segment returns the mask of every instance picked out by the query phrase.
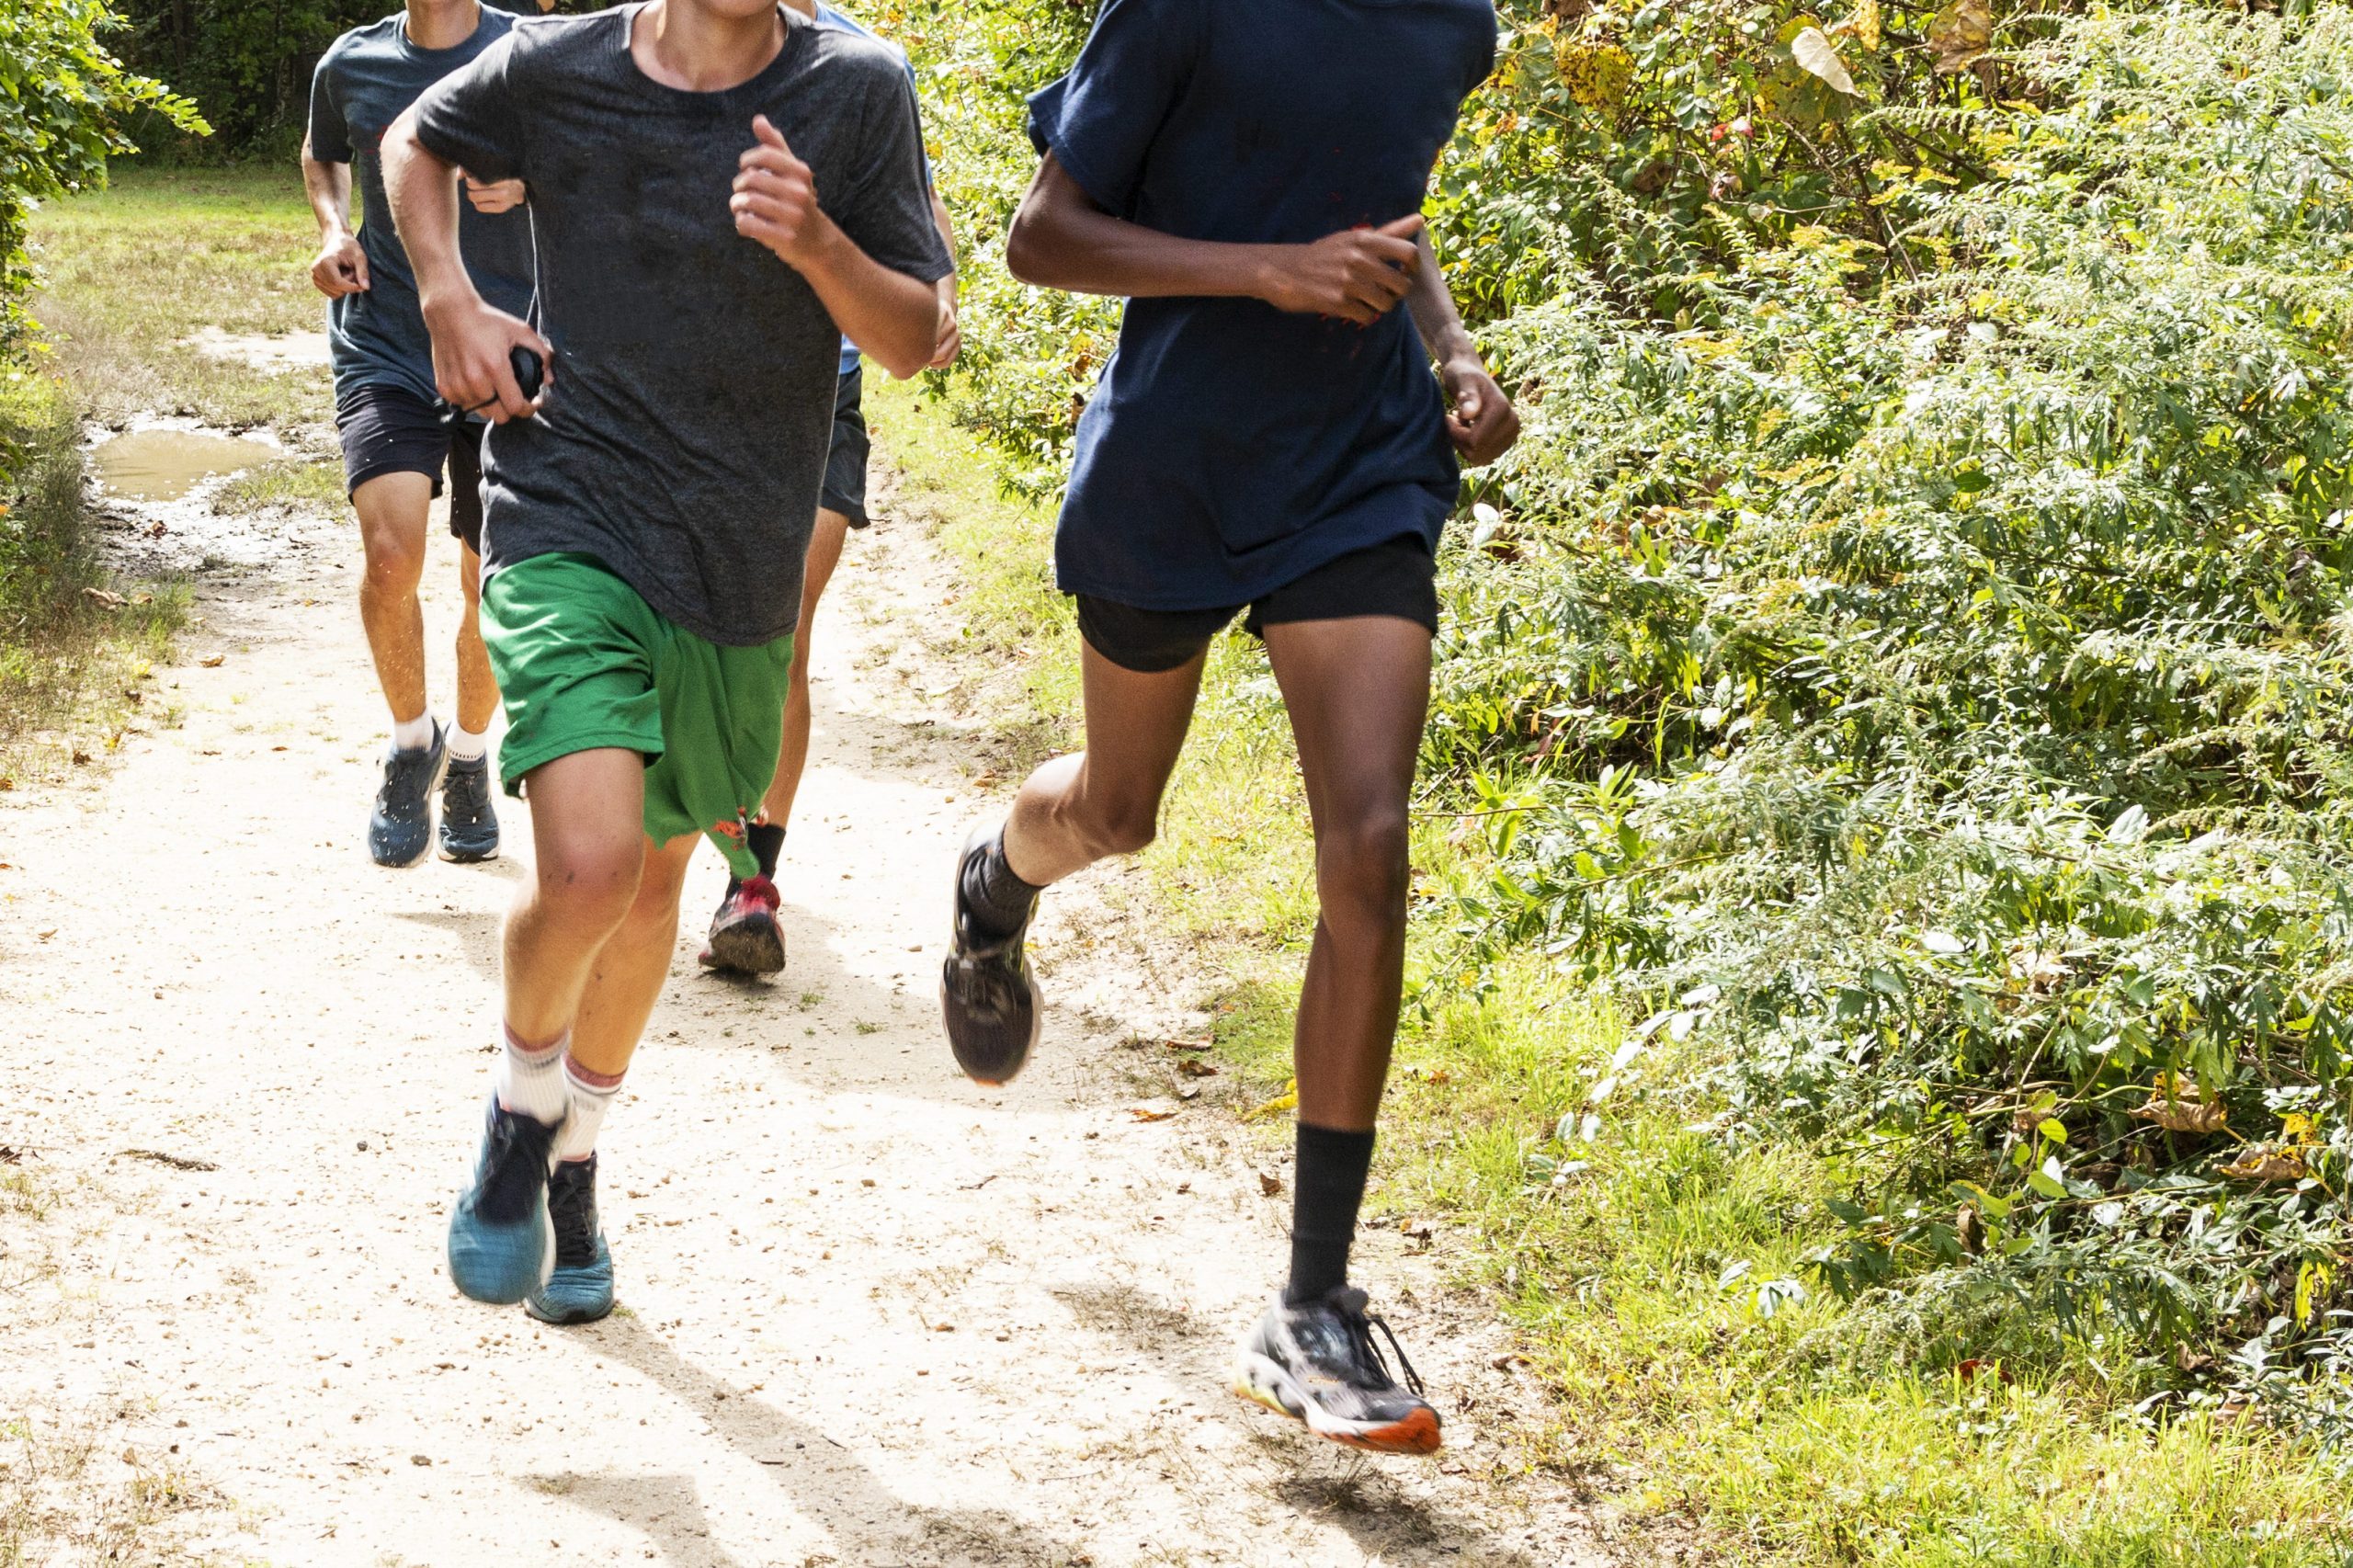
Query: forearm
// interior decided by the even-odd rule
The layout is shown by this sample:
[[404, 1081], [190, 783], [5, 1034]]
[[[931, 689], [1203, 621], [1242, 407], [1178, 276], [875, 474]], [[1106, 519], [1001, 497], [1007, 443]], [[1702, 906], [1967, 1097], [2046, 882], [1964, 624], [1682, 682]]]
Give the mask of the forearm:
[[349, 233], [350, 167], [348, 164], [324, 162], [312, 157], [310, 142], [306, 135], [301, 162], [306, 194], [324, 239], [333, 240]]
[[885, 267], [871, 258], [828, 220], [827, 233], [815, 256], [799, 267], [841, 331], [898, 380], [915, 376], [929, 362], [938, 339], [941, 295], [932, 284]]
[[1042, 164], [1014, 220], [1007, 242], [1007, 267], [1025, 283], [1068, 291], [1131, 298], [1180, 296], [1265, 298], [1270, 289], [1278, 247], [1182, 239], [1120, 220], [1096, 208], [1051, 154]]
[[382, 152], [385, 187], [392, 219], [415, 276], [420, 303], [429, 312], [439, 302], [464, 301], [474, 295], [473, 286], [463, 266], [459, 247], [459, 169], [425, 147], [415, 135], [414, 108], [404, 113], [384, 134]]
[[1442, 365], [1466, 358], [1478, 359], [1478, 351], [1461, 317], [1426, 230], [1417, 240], [1420, 261], [1405, 301], [1430, 359]]
[[[952, 219], [945, 203], [935, 189], [930, 197], [934, 220], [953, 267], [956, 256], [956, 240]], [[939, 303], [951, 310], [957, 302], [959, 289], [956, 272], [952, 270], [935, 286]]]

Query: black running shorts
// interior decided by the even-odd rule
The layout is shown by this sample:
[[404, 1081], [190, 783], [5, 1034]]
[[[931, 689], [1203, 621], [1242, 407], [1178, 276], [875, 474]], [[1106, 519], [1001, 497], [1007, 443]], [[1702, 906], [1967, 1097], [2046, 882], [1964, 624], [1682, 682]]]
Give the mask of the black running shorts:
[[862, 365], [840, 375], [831, 441], [820, 500], [820, 508], [843, 514], [853, 528], [865, 528], [870, 523], [866, 508], [867, 471], [870, 442], [861, 406]]
[[336, 424], [345, 459], [347, 494], [370, 480], [391, 472], [416, 472], [430, 477], [434, 497], [442, 495], [445, 463], [449, 485], [449, 531], [479, 554], [483, 523], [481, 449], [485, 423], [466, 418], [444, 425], [441, 408], [400, 385], [370, 384], [352, 388], [337, 403]]
[[[1435, 633], [1438, 622], [1434, 559], [1417, 533], [1345, 554], [1278, 588], [1246, 607], [1245, 630], [1259, 637], [1270, 624], [1379, 616], [1412, 620]], [[1244, 607], [1183, 611], [1148, 610], [1083, 594], [1075, 596], [1079, 628], [1087, 644], [1111, 663], [1139, 674], [1176, 670], [1196, 658]]]

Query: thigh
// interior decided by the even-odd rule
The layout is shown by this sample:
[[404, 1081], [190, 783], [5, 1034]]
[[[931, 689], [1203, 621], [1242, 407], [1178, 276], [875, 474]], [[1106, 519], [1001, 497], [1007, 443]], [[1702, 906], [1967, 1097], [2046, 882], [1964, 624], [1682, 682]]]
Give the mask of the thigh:
[[606, 746], [569, 752], [530, 768], [519, 780], [528, 791], [537, 867], [563, 886], [584, 879], [609, 876], [616, 866], [634, 864], [642, 858], [645, 838], [643, 828], [644, 761], [642, 754], [631, 749]]
[[1388, 616], [1359, 616], [1339, 619], [1285, 621], [1264, 629], [1267, 650], [1297, 742], [1313, 820], [1320, 833], [1331, 824], [1400, 814], [1407, 808], [1428, 706], [1431, 632], [1416, 621]]
[[1082, 644], [1082, 677], [1085, 733], [1084, 789], [1091, 797], [1138, 809], [1155, 808], [1180, 756], [1199, 691], [1206, 653], [1199, 652], [1175, 668], [1143, 672], [1121, 666], [1090, 644]]
[[363, 550], [371, 562], [384, 556], [422, 557], [426, 547], [428, 516], [433, 492], [432, 481], [425, 474], [409, 471], [384, 471], [363, 481], [350, 494], [360, 526]]
[[370, 384], [354, 389], [337, 403], [336, 425], [346, 469], [347, 492], [367, 515], [361, 494], [371, 490], [380, 495], [406, 492], [409, 484], [384, 491], [376, 485], [378, 480], [399, 477], [422, 483], [426, 503], [440, 494], [442, 471], [449, 450], [449, 434], [432, 405], [403, 387]]

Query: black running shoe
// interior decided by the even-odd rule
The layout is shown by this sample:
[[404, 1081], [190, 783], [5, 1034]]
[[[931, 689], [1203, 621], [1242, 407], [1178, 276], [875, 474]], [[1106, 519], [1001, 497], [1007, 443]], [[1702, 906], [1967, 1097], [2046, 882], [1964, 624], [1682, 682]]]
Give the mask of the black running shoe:
[[408, 867], [423, 859], [432, 847], [429, 798], [441, 780], [447, 764], [446, 730], [437, 721], [429, 745], [411, 750], [390, 749], [384, 758], [383, 776], [369, 826], [369, 846], [372, 860], [383, 867]]
[[964, 872], [975, 856], [986, 853], [995, 830], [985, 824], [972, 833], [956, 865], [952, 949], [944, 962], [941, 987], [944, 1024], [957, 1062], [971, 1079], [993, 1087], [1008, 1083], [1021, 1071], [1039, 1038], [1043, 997], [1026, 959], [1027, 917], [1018, 930], [1004, 937], [989, 936], [974, 922], [964, 897]]
[[778, 973], [786, 966], [786, 949], [778, 914], [781, 896], [771, 880], [765, 876], [733, 880], [712, 920], [706, 947], [698, 957], [700, 964], [722, 971], [756, 976]]
[[555, 1265], [546, 1282], [525, 1301], [526, 1311], [533, 1317], [554, 1324], [576, 1324], [598, 1321], [611, 1312], [614, 1302], [614, 1272], [610, 1251], [600, 1227], [596, 1197], [597, 1156], [592, 1153], [586, 1159], [560, 1161], [549, 1177], [547, 1200], [554, 1237]]
[[450, 759], [444, 778], [439, 834], [441, 858], [457, 863], [475, 863], [494, 859], [499, 852], [500, 832], [494, 804], [489, 760], [486, 756], [465, 760]]
[[[1236, 1393], [1304, 1423], [1312, 1431], [1340, 1443], [1376, 1452], [1420, 1455], [1435, 1454], [1441, 1443], [1439, 1416], [1423, 1395], [1423, 1385], [1384, 1321], [1366, 1312], [1367, 1295], [1360, 1290], [1346, 1287], [1313, 1302], [1289, 1307], [1279, 1298], [1239, 1346], [1233, 1373]], [[1371, 1335], [1376, 1326], [1387, 1339], [1405, 1380], [1401, 1388]]]

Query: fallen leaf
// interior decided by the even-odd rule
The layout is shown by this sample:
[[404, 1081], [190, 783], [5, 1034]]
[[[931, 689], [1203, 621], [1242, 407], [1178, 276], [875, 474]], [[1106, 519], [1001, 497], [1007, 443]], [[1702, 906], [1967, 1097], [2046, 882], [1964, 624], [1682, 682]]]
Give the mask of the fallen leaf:
[[430, 1467], [433, 1461], [429, 1457], [421, 1453], [411, 1455], [410, 1461], [414, 1467]]
[[2227, 1108], [2220, 1103], [2202, 1100], [2187, 1100], [2169, 1094], [2162, 1086], [2148, 1101], [2129, 1113], [2135, 1119], [2150, 1121], [2170, 1131], [2200, 1134], [2210, 1134], [2222, 1130], [2227, 1120]]
[[92, 586], [82, 589], [83, 596], [103, 608], [110, 610], [121, 608], [125, 602], [121, 595], [101, 588]]
[[1184, 1101], [1190, 1101], [1198, 1098], [1202, 1091], [1198, 1085], [1180, 1085], [1176, 1092], [1177, 1098]]
[[221, 666], [225, 661], [225, 654], [215, 654], [200, 661], [202, 667], [210, 668]]
[[1860, 97], [1857, 86], [1828, 39], [1819, 28], [1810, 26], [1801, 30], [1789, 45], [1793, 58], [1799, 67], [1846, 97]]
[[1176, 1114], [1176, 1110], [1158, 1108], [1147, 1106], [1129, 1107], [1129, 1115], [1137, 1122], [1154, 1122], [1171, 1119]]
[[85, 751], [76, 748], [72, 753], [71, 760], [76, 765], [86, 765], [90, 763], [92, 758]]
[[46, 941], [57, 935], [57, 928], [51, 928], [37, 934], [39, 940]]
[[1937, 74], [1952, 74], [1966, 69], [1986, 51], [1990, 45], [1992, 27], [1989, 0], [1952, 0], [1933, 17], [1928, 30], [1928, 43]]
[[2291, 1182], [2302, 1180], [2307, 1173], [2301, 1150], [2261, 1144], [2250, 1144], [2234, 1160], [2222, 1167], [2221, 1175], [2236, 1179], [2272, 1182]]
[[1184, 1058], [1176, 1063], [1178, 1072], [1186, 1076], [1203, 1077], [1218, 1075], [1219, 1068], [1193, 1058]]
[[1244, 1115], [1245, 1120], [1254, 1120], [1279, 1115], [1295, 1108], [1299, 1100], [1295, 1087], [1252, 1108]]
[[1268, 1197], [1279, 1196], [1283, 1190], [1283, 1183], [1279, 1176], [1267, 1173], [1258, 1173], [1258, 1179], [1262, 1193]]
[[1517, 1365], [1525, 1364], [1525, 1358], [1516, 1354], [1506, 1354], [1494, 1358], [1489, 1364], [1495, 1370], [1508, 1372]]
[[1187, 1052], [1204, 1051], [1210, 1050], [1213, 1043], [1211, 1040], [1204, 1038], [1197, 1040], [1184, 1040], [1173, 1039], [1164, 1041], [1165, 1047], [1173, 1051]]

